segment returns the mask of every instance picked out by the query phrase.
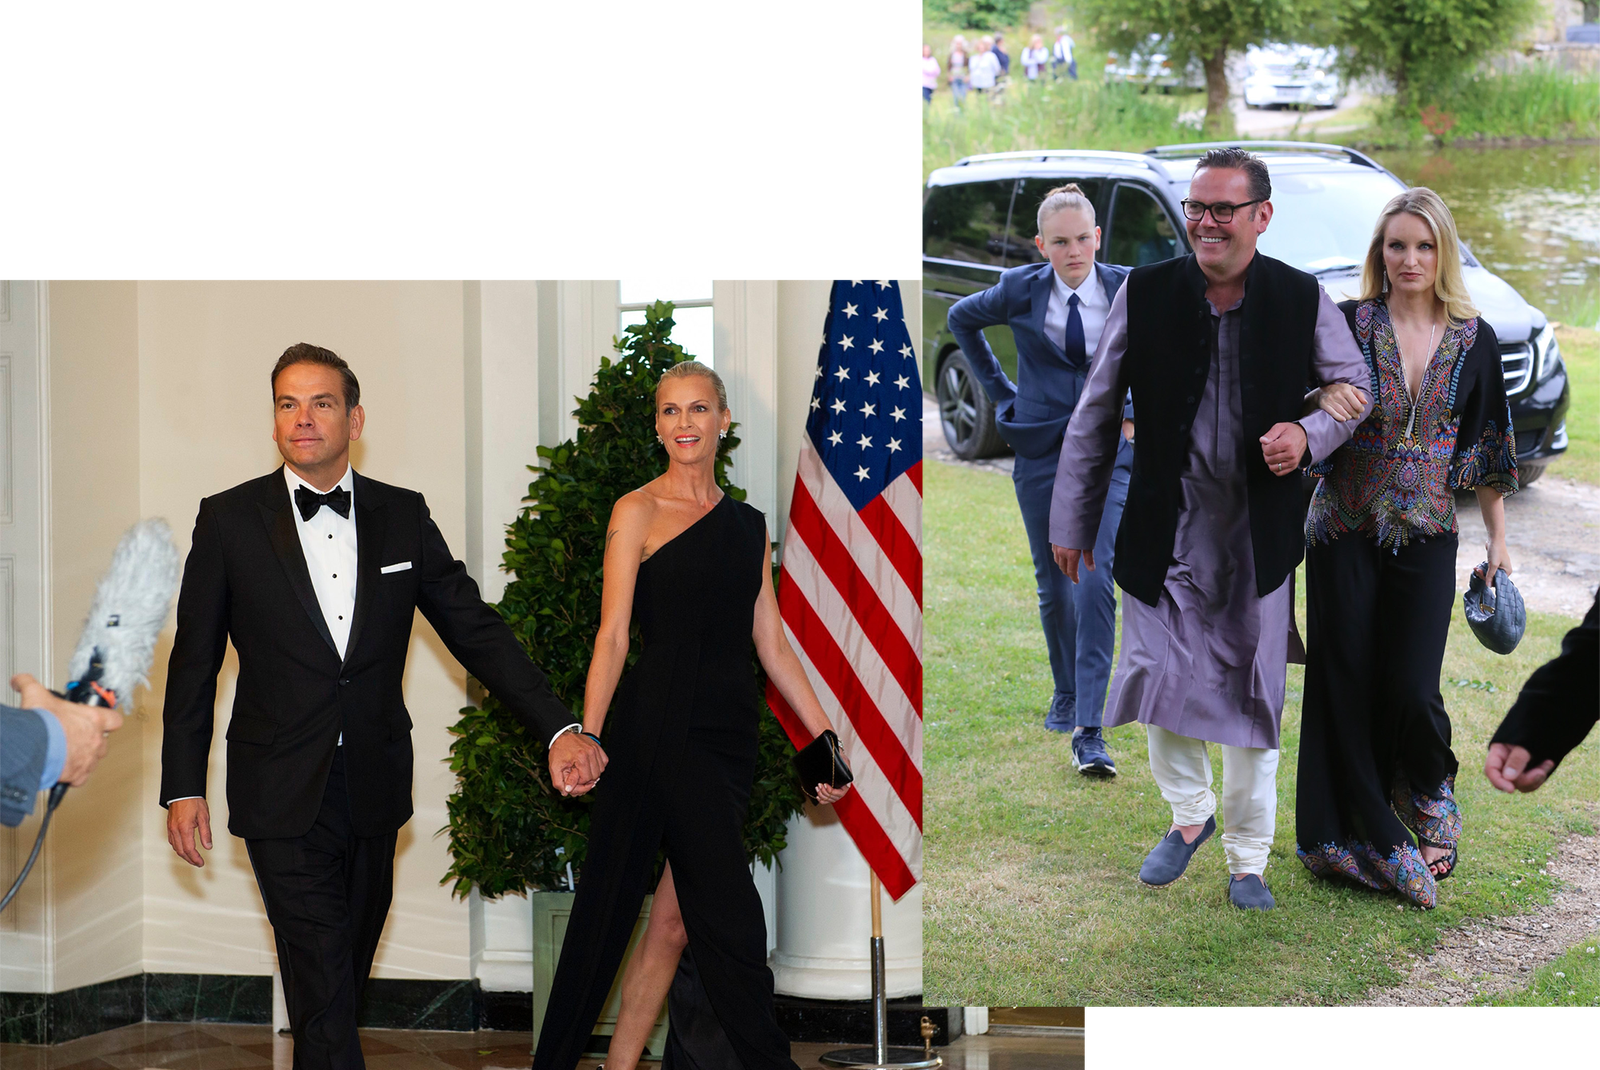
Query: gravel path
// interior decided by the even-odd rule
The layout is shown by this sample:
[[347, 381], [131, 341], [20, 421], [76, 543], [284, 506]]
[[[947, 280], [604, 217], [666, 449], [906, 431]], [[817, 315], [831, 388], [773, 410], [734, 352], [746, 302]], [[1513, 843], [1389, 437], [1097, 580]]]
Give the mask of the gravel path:
[[1402, 985], [1376, 993], [1361, 1005], [1376, 1006], [1460, 1005], [1478, 997], [1520, 989], [1528, 984], [1534, 970], [1586, 942], [1592, 949], [1600, 939], [1600, 837], [1572, 835], [1558, 848], [1553, 858], [1538, 871], [1555, 876], [1561, 884], [1550, 905], [1529, 914], [1480, 920], [1441, 934], [1433, 954], [1417, 960]]
[[[1508, 544], [1514, 568], [1513, 577], [1529, 609], [1581, 619], [1592, 603], [1600, 580], [1600, 487], [1561, 476], [1559, 462], [1542, 479], [1506, 500]], [[1457, 561], [1458, 589], [1465, 591], [1471, 569], [1484, 560], [1484, 529], [1473, 495], [1461, 495], [1456, 502], [1461, 546]], [[928, 458], [1010, 476], [1012, 459], [1009, 455], [977, 462], [960, 461], [949, 449], [942, 435], [936, 404], [924, 395], [924, 452]]]

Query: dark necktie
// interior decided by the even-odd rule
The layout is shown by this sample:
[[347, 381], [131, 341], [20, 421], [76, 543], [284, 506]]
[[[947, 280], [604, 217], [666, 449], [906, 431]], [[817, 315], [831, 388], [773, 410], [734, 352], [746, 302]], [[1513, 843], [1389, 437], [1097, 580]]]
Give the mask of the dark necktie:
[[320, 494], [303, 485], [295, 488], [295, 501], [303, 520], [309, 521], [324, 504], [342, 517], [348, 518], [351, 499], [350, 493], [340, 486], [325, 494]]
[[1084, 329], [1079, 309], [1080, 300], [1076, 293], [1071, 293], [1068, 302], [1069, 310], [1064, 335], [1064, 349], [1067, 361], [1075, 367], [1081, 368], [1087, 366], [1087, 359]]

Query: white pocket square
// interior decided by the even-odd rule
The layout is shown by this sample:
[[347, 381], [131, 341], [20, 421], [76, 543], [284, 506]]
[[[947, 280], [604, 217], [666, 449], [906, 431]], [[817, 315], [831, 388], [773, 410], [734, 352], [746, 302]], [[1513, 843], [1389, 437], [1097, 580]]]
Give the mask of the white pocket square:
[[388, 574], [408, 570], [412, 568], [412, 562], [407, 561], [380, 567], [380, 574]]

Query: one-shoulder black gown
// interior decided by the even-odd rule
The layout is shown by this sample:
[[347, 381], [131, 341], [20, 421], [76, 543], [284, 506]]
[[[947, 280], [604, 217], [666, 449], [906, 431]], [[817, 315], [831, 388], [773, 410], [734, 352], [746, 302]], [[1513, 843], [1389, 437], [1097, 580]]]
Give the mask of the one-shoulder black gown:
[[710, 1006], [741, 1064], [751, 1070], [797, 1070], [773, 1014], [773, 978], [766, 964], [766, 924], [742, 844], [742, 828], [755, 773], [759, 706], [751, 654], [754, 609], [770, 556], [761, 512], [726, 495], [708, 513], [641, 563], [632, 607], [644, 638], [642, 655], [619, 687], [609, 720], [608, 767], [596, 789], [589, 845], [533, 1064], [535, 1070], [573, 1070], [616, 975], [651, 879], [658, 848], [665, 846], [693, 959]]

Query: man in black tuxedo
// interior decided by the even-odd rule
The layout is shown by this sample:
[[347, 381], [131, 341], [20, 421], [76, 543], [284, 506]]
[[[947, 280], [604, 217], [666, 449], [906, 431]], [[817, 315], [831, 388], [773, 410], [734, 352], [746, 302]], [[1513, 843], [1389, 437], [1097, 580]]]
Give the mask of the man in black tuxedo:
[[301, 343], [286, 351], [273, 369], [274, 432], [285, 467], [202, 501], [183, 578], [164, 706], [161, 803], [168, 808], [168, 842], [191, 865], [204, 865], [198, 847], [212, 848], [206, 781], [218, 673], [230, 637], [240, 657], [237, 692], [227, 730], [229, 831], [245, 840], [275, 937], [293, 1035], [296, 1070], [362, 1068], [356, 1013], [390, 903], [396, 832], [410, 818], [413, 753], [401, 685], [414, 614], [419, 608], [454, 655], [548, 746], [551, 781], [565, 792], [582, 794], [598, 779], [607, 759], [597, 743], [584, 735], [498, 614], [481, 600], [476, 584], [450, 553], [420, 494], [365, 478], [349, 467], [349, 443], [360, 436], [364, 420], [356, 378], [342, 358], [325, 349]]

